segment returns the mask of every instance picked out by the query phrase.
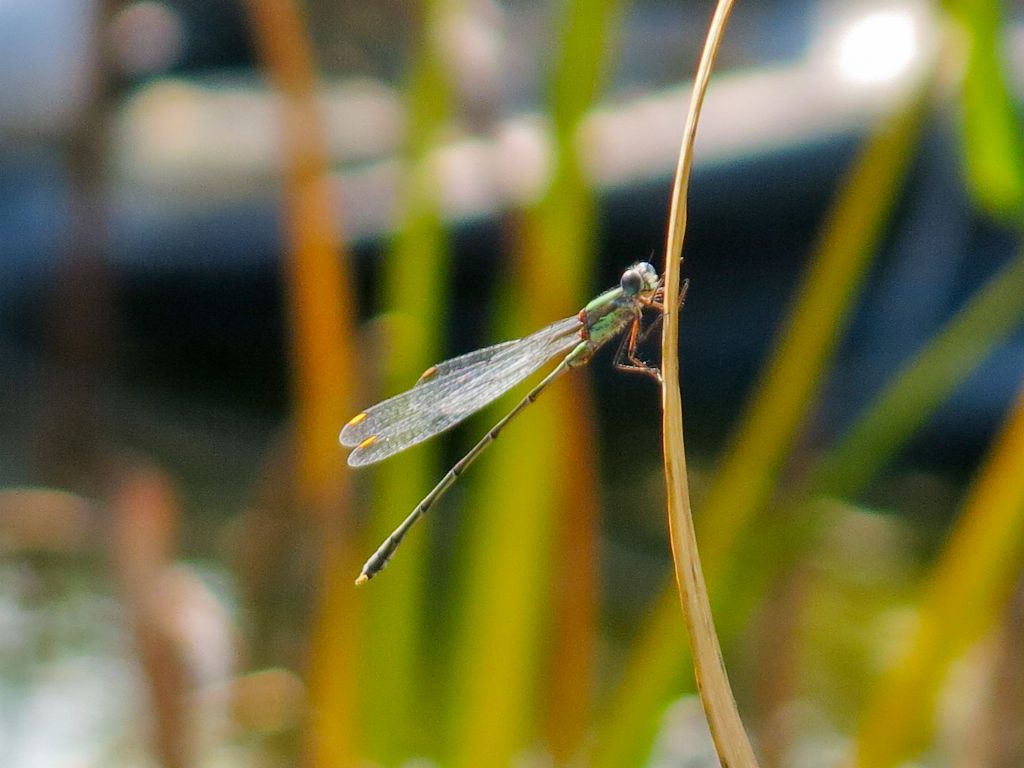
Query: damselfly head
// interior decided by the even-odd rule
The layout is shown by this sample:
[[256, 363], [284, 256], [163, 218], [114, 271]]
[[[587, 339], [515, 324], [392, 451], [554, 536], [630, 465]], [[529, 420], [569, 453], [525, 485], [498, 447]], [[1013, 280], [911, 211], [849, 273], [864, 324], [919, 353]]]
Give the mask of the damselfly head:
[[620, 280], [620, 285], [624, 293], [628, 296], [636, 296], [642, 293], [650, 293], [656, 290], [658, 286], [658, 275], [655, 269], [649, 262], [638, 262], [624, 272]]

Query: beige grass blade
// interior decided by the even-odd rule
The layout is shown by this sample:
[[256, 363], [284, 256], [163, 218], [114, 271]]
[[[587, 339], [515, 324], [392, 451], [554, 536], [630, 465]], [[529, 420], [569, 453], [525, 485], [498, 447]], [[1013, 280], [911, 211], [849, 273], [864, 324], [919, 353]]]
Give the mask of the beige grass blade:
[[689, 499], [678, 370], [678, 302], [683, 241], [686, 227], [686, 197], [692, 165], [697, 125], [714, 62], [733, 3], [729, 0], [722, 0], [716, 6], [694, 83], [673, 190], [665, 260], [666, 307], [674, 308], [667, 313], [662, 340], [663, 385], [662, 389], [664, 462], [671, 543], [678, 589], [693, 652], [695, 675], [714, 744], [723, 765], [737, 767], [756, 766], [757, 762], [737, 710], [723, 662], [699, 558]]

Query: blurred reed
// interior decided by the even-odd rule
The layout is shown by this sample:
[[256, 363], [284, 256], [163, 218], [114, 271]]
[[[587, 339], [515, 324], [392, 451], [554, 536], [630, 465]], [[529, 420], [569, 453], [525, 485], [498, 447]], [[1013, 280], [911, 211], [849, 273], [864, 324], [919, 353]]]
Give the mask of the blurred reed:
[[[959, 312], [954, 316], [869, 404], [844, 436], [814, 459], [809, 470], [777, 504], [779, 509], [769, 522], [775, 534], [766, 540], [756, 558], [744, 552], [746, 581], [728, 591], [737, 617], [745, 616], [770, 593], [771, 584], [784, 584], [806, 568], [802, 563], [812, 558], [832, 517], [824, 513], [821, 499], [854, 499], [863, 494], [949, 396], [1024, 319], [1020, 262], [1016, 259], [978, 291]], [[790, 606], [788, 621], [799, 624], [803, 605]]]
[[154, 466], [133, 466], [126, 464], [118, 472], [109, 495], [112, 515], [111, 560], [135, 644], [135, 650], [147, 684], [152, 718], [151, 724], [153, 751], [162, 768], [184, 768], [195, 763], [199, 756], [195, 730], [189, 716], [189, 697], [194, 693], [192, 680], [186, 659], [186, 651], [176, 630], [179, 618], [163, 584], [177, 553], [181, 511], [169, 479]]
[[[552, 388], [502, 436], [502, 445], [471, 481], [472, 534], [468, 544], [455, 650], [451, 766], [508, 765], [540, 732], [558, 761], [568, 761], [584, 737], [592, 692], [596, 642], [596, 500], [594, 489], [592, 406], [584, 376], [569, 376]], [[579, 164], [579, 125], [600, 94], [619, 17], [619, 3], [607, 0], [570, 0], [556, 24], [558, 56], [548, 86], [551, 158], [548, 183], [540, 201], [513, 217], [517, 249], [514, 264], [515, 293], [503, 295], [499, 337], [518, 336], [577, 310], [588, 297], [595, 232], [594, 198]], [[521, 395], [502, 399], [490, 413], [507, 410]], [[553, 649], [548, 658], [541, 652], [545, 645]]]
[[1016, 330], [1024, 319], [1024, 252], [1021, 252], [974, 294], [956, 314], [876, 397], [835, 445], [818, 460], [809, 480], [813, 495], [854, 496], [862, 492], [936, 410], [992, 352]]
[[1024, 578], [1018, 577], [1015, 592], [1008, 608], [1000, 618], [1001, 623], [991, 638], [994, 648], [993, 657], [986, 671], [985, 689], [977, 701], [970, 734], [955, 763], [958, 768], [1013, 768], [1024, 763]]
[[[49, 483], [87, 493], [101, 493], [107, 471], [105, 449], [100, 440], [101, 402], [110, 380], [113, 360], [120, 330], [113, 303], [114, 279], [104, 256], [109, 245], [108, 177], [110, 117], [114, 102], [116, 77], [105, 57], [95, 56], [81, 63], [89, 70], [82, 74], [83, 104], [77, 118], [62, 138], [60, 149], [68, 180], [68, 228], [61, 238], [61, 255], [44, 299], [46, 356], [42, 385], [47, 391], [34, 433], [35, 460]], [[115, 11], [115, 0], [103, 0], [94, 4], [95, 23], [85, 33], [93, 50], [103, 50], [102, 29]]]
[[982, 468], [946, 545], [924, 587], [906, 649], [894, 659], [878, 683], [862, 722], [849, 764], [865, 768], [885, 768], [906, 763], [927, 745], [933, 732], [936, 701], [953, 662], [1004, 614], [1015, 584], [1021, 576], [1024, 551], [1024, 389]]
[[[382, 268], [380, 290], [386, 353], [382, 357], [381, 391], [372, 393], [369, 403], [405, 390], [432, 364], [443, 358], [445, 321], [448, 303], [449, 252], [438, 196], [437, 151], [453, 120], [453, 89], [444, 32], [459, 11], [460, 4], [437, 0], [422, 4], [418, 14], [418, 30], [404, 98], [407, 118], [402, 159], [403, 170], [393, 239]], [[351, 651], [360, 658], [359, 707], [366, 748], [365, 755], [385, 765], [394, 765], [411, 755], [430, 749], [439, 725], [417, 702], [434, 698], [436, 692], [425, 688], [432, 648], [423, 629], [426, 617], [424, 601], [431, 527], [429, 521], [403, 544], [402, 550], [386, 577], [372, 582], [358, 597], [366, 603], [367, 620], [359, 646]], [[367, 557], [424, 495], [439, 476], [436, 442], [397, 455], [373, 469], [373, 510], [366, 535], [359, 537]]]
[[355, 390], [353, 306], [347, 270], [349, 262], [342, 245], [328, 173], [329, 169], [317, 93], [317, 73], [301, 7], [291, 0], [249, 0], [248, 6], [255, 41], [269, 78], [280, 95], [285, 183], [283, 188], [287, 314], [291, 337], [296, 489], [301, 503], [312, 511], [321, 529], [321, 580], [308, 660], [311, 719], [307, 730], [313, 765], [351, 765], [356, 754], [354, 681], [356, 663], [350, 652], [360, 623], [349, 575], [358, 567], [349, 536], [349, 479], [336, 439], [339, 427], [355, 408]]

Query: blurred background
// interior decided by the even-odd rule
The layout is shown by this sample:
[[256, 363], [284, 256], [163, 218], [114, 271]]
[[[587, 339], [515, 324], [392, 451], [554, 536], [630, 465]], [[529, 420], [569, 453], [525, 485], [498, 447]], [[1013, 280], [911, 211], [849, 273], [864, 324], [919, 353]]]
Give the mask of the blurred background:
[[[7, 766], [717, 766], [695, 689], [666, 539], [658, 392], [652, 381], [615, 372], [610, 349], [544, 394], [418, 526], [386, 572], [359, 590], [351, 585], [365, 557], [521, 392], [444, 436], [370, 470], [350, 471], [336, 434], [359, 409], [409, 386], [432, 362], [569, 317], [638, 259], [661, 266], [667, 206], [690, 85], [713, 5], [689, 0], [436, 0], [424, 3], [311, 0], [0, 0], [0, 764]], [[681, 355], [691, 489], [705, 573], [737, 702], [763, 766], [1024, 766], [1024, 546], [1024, 333], [1024, 142], [1024, 6], [992, 0], [764, 0], [735, 8], [699, 131], [683, 274], [692, 281], [682, 318]]]

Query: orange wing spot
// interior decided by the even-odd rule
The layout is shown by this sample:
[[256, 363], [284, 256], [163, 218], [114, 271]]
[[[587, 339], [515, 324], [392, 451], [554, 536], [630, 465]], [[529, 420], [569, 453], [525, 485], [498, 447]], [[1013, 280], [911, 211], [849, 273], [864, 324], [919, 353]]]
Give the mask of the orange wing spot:
[[436, 366], [431, 366], [425, 371], [420, 375], [419, 381], [423, 381], [433, 377], [436, 374], [437, 368]]
[[346, 426], [352, 427], [358, 425], [366, 419], [368, 415], [366, 412], [363, 412], [354, 417], [348, 422]]
[[377, 441], [377, 435], [372, 435], [365, 439], [357, 445], [356, 450], [363, 449], [367, 448]]

